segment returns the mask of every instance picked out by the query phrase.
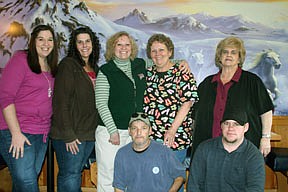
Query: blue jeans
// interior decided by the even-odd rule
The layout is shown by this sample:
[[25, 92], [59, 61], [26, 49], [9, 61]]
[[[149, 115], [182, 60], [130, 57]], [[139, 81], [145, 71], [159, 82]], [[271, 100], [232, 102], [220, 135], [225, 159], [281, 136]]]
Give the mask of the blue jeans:
[[[176, 156], [178, 159], [183, 165], [184, 167], [184, 161], [186, 157], [187, 151], [187, 149], [182, 149], [184, 150], [177, 150], [173, 151]], [[184, 190], [184, 185], [182, 185], [182, 187], [177, 191], [179, 192], [183, 192]], [[185, 177], [184, 179], [186, 179]]]
[[45, 156], [48, 142], [43, 143], [43, 134], [31, 134], [23, 133], [27, 138], [30, 141], [31, 145], [27, 145], [25, 142], [24, 149], [24, 154], [23, 158], [16, 159], [12, 157], [12, 153], [9, 153], [9, 150], [11, 143], [12, 138], [9, 130], [0, 130], [0, 152], [6, 162], [10, 172], [13, 181], [12, 190], [14, 192], [39, 192], [38, 183], [38, 177], [41, 170], [42, 166]]
[[66, 151], [66, 143], [60, 140], [54, 140], [53, 138], [52, 143], [53, 147], [56, 153], [56, 157], [59, 169], [58, 175], [57, 178], [57, 188], [58, 192], [81, 192], [81, 175], [83, 168], [89, 157], [91, 153], [94, 149], [94, 141], [81, 141], [81, 144], [78, 145], [79, 151], [76, 155]]

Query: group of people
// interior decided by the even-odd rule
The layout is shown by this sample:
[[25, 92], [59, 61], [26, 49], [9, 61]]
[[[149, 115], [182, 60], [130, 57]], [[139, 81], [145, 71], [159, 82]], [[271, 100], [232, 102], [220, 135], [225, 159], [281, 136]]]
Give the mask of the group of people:
[[[95, 147], [97, 166], [97, 192], [128, 191], [183, 191], [183, 184], [186, 178], [185, 168], [183, 163], [187, 155], [187, 151], [192, 145], [192, 158], [188, 180], [187, 191], [241, 191], [245, 190], [260, 191], [264, 188], [264, 158], [270, 151], [270, 137], [273, 105], [264, 85], [259, 77], [241, 69], [244, 62], [246, 53], [243, 41], [236, 37], [228, 37], [219, 42], [216, 50], [215, 63], [219, 68], [219, 72], [206, 78], [198, 87], [187, 63], [180, 60], [174, 60], [174, 44], [170, 38], [162, 34], [154, 34], [148, 40], [146, 50], [148, 59], [137, 58], [138, 48], [134, 39], [129, 33], [122, 31], [116, 33], [107, 39], [105, 55], [106, 63], [99, 67], [100, 45], [97, 35], [88, 27], [83, 26], [73, 30], [70, 36], [67, 56], [62, 59], [58, 66], [58, 52], [55, 34], [49, 25], [39, 25], [33, 29], [27, 50], [16, 52], [6, 65], [0, 80], [0, 105], [2, 113], [0, 117], [0, 152], [7, 164], [13, 180], [13, 191], [39, 191], [37, 179], [41, 169], [47, 147], [47, 141], [51, 139], [59, 168], [57, 179], [57, 191], [81, 191], [81, 171]], [[252, 173], [260, 173], [255, 177]]]

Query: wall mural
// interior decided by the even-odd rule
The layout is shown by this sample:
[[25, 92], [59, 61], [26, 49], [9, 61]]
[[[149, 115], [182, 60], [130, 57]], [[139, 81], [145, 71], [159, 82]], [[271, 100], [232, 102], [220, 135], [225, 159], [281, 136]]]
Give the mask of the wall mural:
[[[234, 35], [243, 39], [247, 50], [247, 56], [243, 68], [257, 73], [263, 80], [275, 104], [275, 115], [288, 115], [288, 79], [287, 75], [288, 69], [288, 54], [287, 50], [288, 44], [288, 0], [276, 0], [272, 1], [264, 0], [247, 1], [229, 0], [145, 0], [138, 1], [132, 0], [88, 0], [84, 1], [72, 0], [6, 0], [0, 2], [0, 69], [2, 70], [14, 51], [26, 48], [31, 28], [41, 23], [51, 25], [57, 34], [61, 57], [65, 56], [70, 31], [82, 25], [88, 25], [96, 32], [100, 39], [102, 47], [102, 53], [105, 51], [105, 42], [108, 37], [118, 31], [127, 31], [136, 39], [139, 47], [139, 57], [146, 58], [145, 49], [148, 38], [154, 33], [164, 33], [172, 38], [175, 45], [175, 58], [186, 59], [199, 84], [207, 75], [217, 72], [214, 62], [215, 49], [218, 42], [226, 36]], [[102, 54], [100, 64], [105, 62]]]

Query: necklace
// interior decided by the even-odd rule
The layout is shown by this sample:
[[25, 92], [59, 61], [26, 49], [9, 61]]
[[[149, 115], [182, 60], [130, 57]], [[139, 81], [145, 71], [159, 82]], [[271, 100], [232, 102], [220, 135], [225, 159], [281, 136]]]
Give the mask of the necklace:
[[48, 78], [45, 74], [46, 73], [42, 72], [43, 76], [44, 76], [48, 83], [48, 97], [50, 98], [52, 95], [52, 91], [51, 84]]

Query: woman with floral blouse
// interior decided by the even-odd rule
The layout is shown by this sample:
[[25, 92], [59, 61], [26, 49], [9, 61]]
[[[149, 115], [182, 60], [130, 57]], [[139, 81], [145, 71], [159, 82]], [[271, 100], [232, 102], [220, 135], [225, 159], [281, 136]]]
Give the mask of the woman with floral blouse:
[[151, 137], [155, 140], [161, 142], [171, 148], [175, 152], [178, 159], [182, 162], [185, 160], [187, 149], [192, 143], [192, 125], [191, 108], [194, 103], [198, 101], [197, 87], [195, 79], [191, 73], [185, 73], [180, 71], [178, 62], [173, 63], [169, 60], [174, 57], [174, 45], [170, 38], [162, 34], [154, 34], [149, 38], [147, 45], [147, 56], [153, 60], [154, 66], [148, 69], [146, 78], [147, 84], [146, 90], [144, 96], [144, 112], [148, 114], [150, 120], [152, 125], [152, 132]]

